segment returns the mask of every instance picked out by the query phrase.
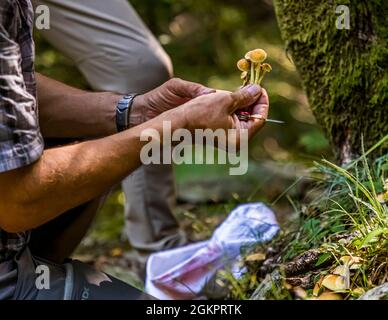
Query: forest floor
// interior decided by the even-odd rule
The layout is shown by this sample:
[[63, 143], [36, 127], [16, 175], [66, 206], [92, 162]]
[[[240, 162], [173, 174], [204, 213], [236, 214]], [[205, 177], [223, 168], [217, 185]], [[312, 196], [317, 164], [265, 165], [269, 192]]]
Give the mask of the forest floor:
[[[307, 168], [304, 163], [283, 163], [268, 160], [259, 165], [255, 162], [250, 163], [248, 175], [242, 176], [228, 176], [228, 166], [208, 165], [201, 165], [179, 166], [175, 168], [177, 184], [178, 203], [174, 214], [192, 242], [209, 239], [216, 228], [238, 204], [250, 202], [263, 202], [268, 204], [275, 199], [300, 176], [306, 172]], [[131, 247], [125, 235], [123, 208], [125, 200], [124, 195], [121, 190], [117, 190], [110, 197], [98, 215], [92, 228], [82, 242], [74, 257], [85, 262], [93, 264], [97, 267], [129, 283], [142, 287], [142, 283], [136, 274], [137, 266], [133, 262], [133, 256]], [[275, 213], [280, 224], [285, 225], [295, 214], [287, 200], [283, 199], [276, 204]], [[298, 197], [303, 188], [303, 184], [299, 184], [289, 192], [290, 196]]]
[[[230, 288], [228, 298], [239, 299], [354, 299], [364, 295], [369, 290], [383, 284], [381, 296], [387, 297], [388, 265], [388, 179], [388, 156], [369, 162], [363, 157], [343, 168], [326, 161], [317, 162], [313, 167], [306, 167], [305, 163], [283, 163], [267, 161], [258, 165], [254, 163], [250, 167], [250, 171], [256, 173], [237, 178], [224, 174], [227, 168], [199, 166], [195, 168], [176, 168], [179, 203], [176, 212], [177, 219], [193, 241], [208, 239], [215, 229], [238, 204], [261, 201], [271, 206], [276, 213], [282, 232], [270, 243], [253, 247], [244, 257], [244, 264], [248, 271], [242, 278], [235, 279], [227, 269], [219, 273], [218, 282]], [[141, 288], [143, 284], [136, 274], [136, 267], [130, 258], [131, 249], [123, 234], [123, 208], [124, 198], [122, 192], [117, 191], [106, 204], [95, 225], [78, 250], [76, 257], [94, 264], [101, 269]]]

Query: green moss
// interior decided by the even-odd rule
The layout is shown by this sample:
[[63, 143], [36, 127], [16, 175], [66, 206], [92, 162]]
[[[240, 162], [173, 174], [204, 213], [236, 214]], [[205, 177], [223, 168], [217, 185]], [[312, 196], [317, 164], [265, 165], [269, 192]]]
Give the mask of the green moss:
[[[371, 146], [388, 133], [388, 77], [387, 73], [388, 55], [387, 40], [388, 28], [386, 24], [387, 6], [387, 1], [334, 0], [330, 1], [304, 0], [276, 0], [275, 4], [279, 24], [283, 38], [286, 42], [286, 48], [291, 55], [301, 75], [304, 87], [309, 99], [311, 107], [317, 120], [324, 129], [331, 142], [334, 151], [339, 161], [344, 160], [344, 145], [348, 143], [350, 151], [353, 156], [361, 153], [361, 137], [363, 136], [366, 147]], [[336, 6], [342, 4], [348, 5], [350, 9], [350, 30], [339, 30], [335, 27], [338, 16], [335, 12]], [[388, 150], [387, 143], [377, 152], [385, 154]]]

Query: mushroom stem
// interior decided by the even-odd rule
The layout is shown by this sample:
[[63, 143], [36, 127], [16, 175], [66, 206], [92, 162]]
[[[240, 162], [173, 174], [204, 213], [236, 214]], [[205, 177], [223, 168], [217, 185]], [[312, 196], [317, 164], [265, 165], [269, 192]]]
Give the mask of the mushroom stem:
[[261, 66], [261, 64], [258, 64], [257, 68], [256, 66], [256, 71], [254, 83], [256, 84], [260, 84], [259, 80], [261, 77], [262, 71], [264, 71]]
[[255, 63], [251, 62], [251, 67], [250, 80], [250, 84], [254, 84], [255, 74]]
[[248, 84], [250, 76], [250, 75], [248, 72], [247, 76], [243, 79], [243, 86], [246, 86]]
[[265, 70], [264, 69], [260, 77], [257, 82], [257, 84], [259, 84], [260, 85], [262, 80], [263, 80], [264, 77], [267, 71]]

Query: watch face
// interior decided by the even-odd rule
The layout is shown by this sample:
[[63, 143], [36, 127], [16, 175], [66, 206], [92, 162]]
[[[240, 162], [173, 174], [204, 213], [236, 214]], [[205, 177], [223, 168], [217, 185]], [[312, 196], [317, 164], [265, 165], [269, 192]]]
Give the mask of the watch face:
[[119, 103], [118, 108], [120, 111], [125, 111], [126, 110], [128, 106], [126, 105], [120, 104]]

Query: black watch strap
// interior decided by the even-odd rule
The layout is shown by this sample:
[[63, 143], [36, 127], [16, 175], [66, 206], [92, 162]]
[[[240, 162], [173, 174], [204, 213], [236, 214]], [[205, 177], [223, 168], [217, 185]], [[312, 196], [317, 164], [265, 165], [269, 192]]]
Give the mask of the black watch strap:
[[119, 101], [116, 108], [116, 121], [117, 131], [120, 132], [129, 128], [129, 118], [134, 99], [138, 94], [130, 94], [126, 95], [121, 99]]

